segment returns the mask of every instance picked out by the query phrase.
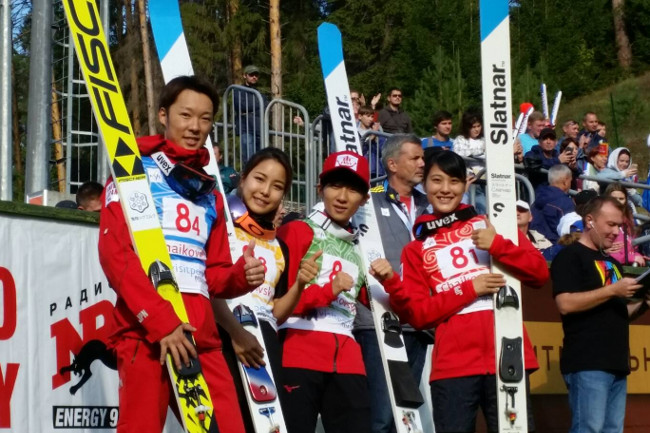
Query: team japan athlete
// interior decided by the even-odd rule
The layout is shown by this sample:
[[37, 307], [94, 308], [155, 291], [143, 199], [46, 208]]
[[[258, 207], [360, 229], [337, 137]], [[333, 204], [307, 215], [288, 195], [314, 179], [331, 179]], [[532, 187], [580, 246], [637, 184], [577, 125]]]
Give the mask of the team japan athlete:
[[[189, 358], [198, 356], [214, 407], [214, 412], [220, 432], [244, 433], [244, 429], [232, 377], [224, 360], [210, 301], [210, 297], [236, 297], [252, 290], [264, 282], [264, 265], [253, 256], [254, 244], [233, 266], [229, 252], [222, 198], [214, 189], [215, 181], [202, 170], [209, 160], [209, 151], [203, 146], [211, 129], [218, 98], [212, 86], [198, 78], [183, 76], [170, 81], [161, 91], [158, 118], [164, 129], [163, 135], [142, 137], [137, 140], [167, 246], [190, 323], [182, 323], [174, 311], [172, 305], [158, 294], [143, 269], [135, 252], [114, 183], [109, 178], [101, 210], [99, 250], [100, 262], [110, 284], [118, 295], [112, 318], [110, 343], [116, 352], [119, 381], [119, 409], [118, 432], [162, 432], [169, 404], [174, 408], [172, 385], [164, 365], [166, 354], [170, 353], [177, 368], [189, 363]], [[192, 332], [196, 343], [194, 348], [184, 335], [185, 331]]]
[[[524, 234], [518, 231], [518, 245], [496, 233], [494, 228], [484, 216], [478, 216], [473, 207], [461, 204], [466, 185], [466, 167], [462, 157], [450, 151], [442, 151], [431, 156], [425, 163], [424, 187], [428, 199], [434, 210], [433, 214], [420, 216], [413, 227], [415, 240], [405, 247], [402, 254], [402, 283], [396, 277], [384, 283], [394, 311], [416, 329], [435, 329], [435, 341], [430, 379], [435, 427], [438, 433], [475, 431], [477, 408], [481, 406], [490, 432], [498, 431], [495, 352], [494, 319], [492, 295], [506, 282], [502, 274], [490, 273], [490, 257], [496, 260], [525, 285], [538, 288], [548, 280], [549, 274], [546, 262]], [[524, 329], [525, 369], [530, 372], [538, 368], [531, 344]], [[534, 431], [533, 421], [529, 404], [529, 430]]]

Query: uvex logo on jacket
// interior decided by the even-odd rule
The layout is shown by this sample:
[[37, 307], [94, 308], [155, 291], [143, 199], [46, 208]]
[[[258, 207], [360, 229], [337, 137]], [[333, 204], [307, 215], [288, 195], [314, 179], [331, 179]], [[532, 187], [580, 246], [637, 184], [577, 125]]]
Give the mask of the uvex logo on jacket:
[[455, 213], [445, 217], [430, 221], [426, 223], [426, 228], [430, 230], [431, 230], [445, 226], [449, 225], [454, 222], [458, 221], [458, 217]]

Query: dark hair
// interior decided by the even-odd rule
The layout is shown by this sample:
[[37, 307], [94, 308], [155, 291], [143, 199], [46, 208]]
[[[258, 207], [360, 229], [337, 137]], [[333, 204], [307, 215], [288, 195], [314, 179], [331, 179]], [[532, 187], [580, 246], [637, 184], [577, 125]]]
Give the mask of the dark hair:
[[103, 191], [103, 186], [99, 183], [95, 181], [87, 181], [80, 186], [77, 191], [75, 199], [78, 206], [85, 207], [89, 201], [99, 199]]
[[[612, 197], [611, 194], [612, 192], [616, 191], [620, 192], [624, 194], [626, 198], [626, 204], [629, 200], [627, 189], [619, 182], [614, 182], [609, 184], [606, 188], [604, 192], [604, 196], [608, 197]], [[633, 225], [633, 216], [632, 209], [628, 206], [624, 206], [625, 209], [624, 212], [628, 225]]]
[[393, 91], [398, 91], [402, 92], [402, 90], [398, 87], [391, 87], [388, 92], [388, 96], [390, 97]]
[[255, 167], [264, 161], [269, 160], [274, 160], [281, 164], [285, 170], [285, 182], [284, 193], [286, 194], [290, 191], [293, 178], [293, 170], [289, 158], [285, 152], [277, 148], [272, 147], [268, 147], [262, 149], [251, 156], [245, 165], [240, 175], [243, 180]]
[[[479, 113], [469, 111], [462, 114], [460, 131], [462, 136], [466, 138], [470, 138], [470, 132], [474, 124], [477, 123], [483, 124], [482, 117]], [[483, 127], [479, 136], [479, 137], [483, 137]]]
[[374, 115], [374, 111], [370, 106], [364, 105], [359, 108], [358, 113], [359, 115], [363, 115], [372, 114]]
[[578, 146], [578, 144], [575, 139], [569, 137], [565, 137], [562, 142], [560, 146], [560, 153], [564, 152], [566, 148], [570, 144], [574, 144], [577, 150]]
[[618, 156], [619, 158], [621, 154], [627, 154], [631, 159], [631, 154], [629, 150], [630, 149], [624, 148], [620, 148], [622, 149], [618, 152], [616, 164], [618, 161]]
[[461, 156], [449, 150], [442, 150], [442, 151], [430, 153], [425, 160], [424, 175], [425, 180], [429, 176], [429, 172], [434, 166], [438, 166], [439, 169], [449, 176], [457, 178], [466, 183], [467, 172], [465, 162]]
[[595, 190], [591, 189], [586, 189], [577, 193], [573, 198], [575, 205], [576, 213], [583, 218], [584, 214], [585, 205], [598, 196], [598, 194]]
[[583, 212], [583, 224], [586, 225], [586, 216], [591, 215], [594, 219], [599, 215], [602, 208], [604, 204], [609, 203], [622, 212], [625, 217], [625, 208], [619, 201], [614, 198], [610, 196], [599, 196], [594, 198], [584, 205]]
[[436, 128], [439, 123], [446, 120], [452, 120], [452, 114], [447, 111], [442, 110], [435, 112], [432, 117], [432, 119], [433, 127]]
[[320, 186], [322, 191], [327, 185], [345, 185], [364, 195], [368, 193], [369, 189], [369, 185], [363, 181], [360, 177], [346, 169], [343, 168], [337, 169], [331, 171], [320, 178]]
[[216, 114], [218, 109], [219, 97], [216, 90], [209, 82], [202, 78], [197, 76], [178, 76], [167, 83], [163, 88], [160, 95], [159, 104], [159, 109], [162, 108], [168, 111], [170, 106], [175, 102], [179, 94], [185, 90], [191, 90], [207, 96], [211, 100], [213, 107], [213, 114]]

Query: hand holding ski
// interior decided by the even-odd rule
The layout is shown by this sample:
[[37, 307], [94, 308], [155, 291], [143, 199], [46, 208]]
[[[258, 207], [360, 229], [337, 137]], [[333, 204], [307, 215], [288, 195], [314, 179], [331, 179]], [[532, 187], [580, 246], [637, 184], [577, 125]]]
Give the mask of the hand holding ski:
[[182, 367], [182, 365], [189, 366], [190, 364], [190, 359], [196, 359], [198, 355], [195, 347], [189, 339], [187, 338], [186, 333], [196, 332], [196, 328], [188, 323], [182, 323], [169, 334], [160, 340], [161, 351], [160, 360], [161, 365], [164, 365], [166, 356], [168, 353], [171, 357], [174, 364], [179, 371]]
[[478, 296], [491, 295], [497, 293], [500, 287], [504, 286], [506, 283], [505, 279], [502, 274], [488, 273], [486, 274], [482, 274], [478, 276], [472, 280], [473, 287], [477, 295]]
[[239, 332], [231, 334], [231, 340], [234, 351], [237, 357], [242, 364], [247, 367], [259, 368], [266, 365], [264, 358], [264, 349], [254, 335], [242, 327]]

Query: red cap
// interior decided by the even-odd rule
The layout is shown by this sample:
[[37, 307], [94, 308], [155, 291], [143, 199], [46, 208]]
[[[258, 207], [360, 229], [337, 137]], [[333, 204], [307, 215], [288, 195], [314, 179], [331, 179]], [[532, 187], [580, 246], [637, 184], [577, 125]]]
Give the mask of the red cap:
[[355, 174], [366, 185], [370, 188], [369, 175], [369, 164], [365, 157], [354, 152], [350, 151], [340, 151], [329, 155], [324, 162], [322, 171], [319, 177], [322, 180], [325, 175], [335, 170], [347, 170]]

